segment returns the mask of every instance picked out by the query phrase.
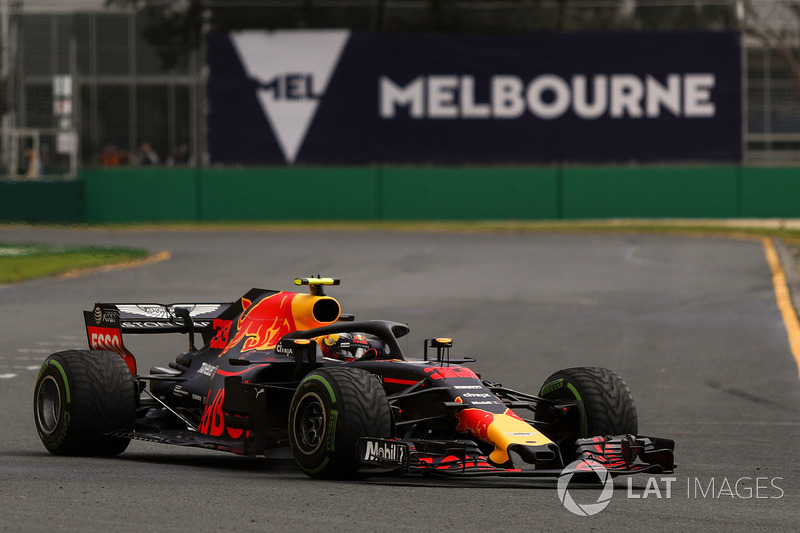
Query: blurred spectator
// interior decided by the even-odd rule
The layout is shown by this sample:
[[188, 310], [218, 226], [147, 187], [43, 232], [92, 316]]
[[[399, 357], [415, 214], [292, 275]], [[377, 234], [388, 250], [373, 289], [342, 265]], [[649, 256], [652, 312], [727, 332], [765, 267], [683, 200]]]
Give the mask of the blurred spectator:
[[121, 155], [119, 150], [117, 146], [110, 144], [106, 144], [100, 154], [100, 164], [105, 167], [116, 167], [120, 165], [121, 159]]
[[51, 159], [49, 144], [43, 142], [40, 149], [39, 160], [40, 174], [44, 175], [49, 167], [50, 167]]
[[189, 157], [188, 146], [185, 142], [176, 147], [172, 154], [167, 158], [167, 166], [186, 166], [189, 162]]
[[120, 165], [125, 166], [136, 166], [139, 164], [137, 156], [135, 152], [130, 150], [120, 150]]
[[140, 147], [137, 156], [139, 165], [144, 166], [148, 166], [155, 165], [159, 164], [160, 160], [158, 154], [153, 150], [151, 146], [148, 142], [143, 142]]
[[29, 148], [24, 151], [24, 157], [26, 165], [25, 178], [37, 178], [41, 176], [42, 170], [39, 156], [33, 149]]

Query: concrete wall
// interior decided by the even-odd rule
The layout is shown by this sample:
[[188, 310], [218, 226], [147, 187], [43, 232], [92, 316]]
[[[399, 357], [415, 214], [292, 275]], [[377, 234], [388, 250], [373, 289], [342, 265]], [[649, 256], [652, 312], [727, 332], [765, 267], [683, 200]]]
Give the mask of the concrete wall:
[[567, 219], [612, 218], [735, 218], [800, 217], [800, 168], [788, 167], [684, 166], [446, 167], [355, 167], [211, 169], [124, 168], [84, 170], [78, 182], [0, 182], [0, 221], [116, 223], [158, 221], [388, 220]]

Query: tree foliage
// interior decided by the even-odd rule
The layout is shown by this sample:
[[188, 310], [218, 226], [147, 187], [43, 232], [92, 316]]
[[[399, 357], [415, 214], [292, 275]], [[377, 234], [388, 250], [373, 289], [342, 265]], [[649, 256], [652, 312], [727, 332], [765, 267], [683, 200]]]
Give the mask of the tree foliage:
[[106, 0], [108, 6], [134, 7], [143, 19], [143, 33], [150, 44], [154, 46], [166, 67], [173, 67], [186, 59], [188, 52], [197, 49], [206, 30], [227, 31], [252, 28], [265, 29], [298, 28], [345, 28], [364, 31], [413, 32], [418, 31], [459, 32], [540, 32], [551, 33], [593, 31], [610, 31], [720, 30], [736, 28], [733, 1], [723, 0], [532, 0], [496, 0], [488, 9], [486, 2], [463, 0], [428, 0], [424, 2], [389, 2], [382, 0], [367, 2], [320, 2], [305, 0], [291, 3], [272, 0]]

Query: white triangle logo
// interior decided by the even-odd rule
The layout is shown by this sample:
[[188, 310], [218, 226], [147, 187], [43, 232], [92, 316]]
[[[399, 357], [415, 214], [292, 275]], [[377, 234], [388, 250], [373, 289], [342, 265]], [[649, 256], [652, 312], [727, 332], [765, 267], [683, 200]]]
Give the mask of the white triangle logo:
[[301, 30], [297, 31], [243, 31], [230, 33], [234, 46], [249, 77], [260, 85], [257, 91], [258, 99], [278, 141], [287, 162], [293, 163], [301, 147], [308, 129], [349, 36], [349, 31], [336, 30], [316, 31]]

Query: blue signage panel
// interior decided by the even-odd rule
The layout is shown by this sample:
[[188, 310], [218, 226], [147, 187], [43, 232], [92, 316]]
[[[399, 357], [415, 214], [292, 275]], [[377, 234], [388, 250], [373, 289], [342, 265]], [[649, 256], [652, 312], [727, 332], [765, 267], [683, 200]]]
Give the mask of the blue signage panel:
[[409, 34], [391, 35], [334, 31], [249, 31], [209, 35], [209, 136], [212, 161], [224, 163], [340, 163], [506, 163], [737, 160], [741, 158], [741, 82], [739, 33], [515, 35]]

